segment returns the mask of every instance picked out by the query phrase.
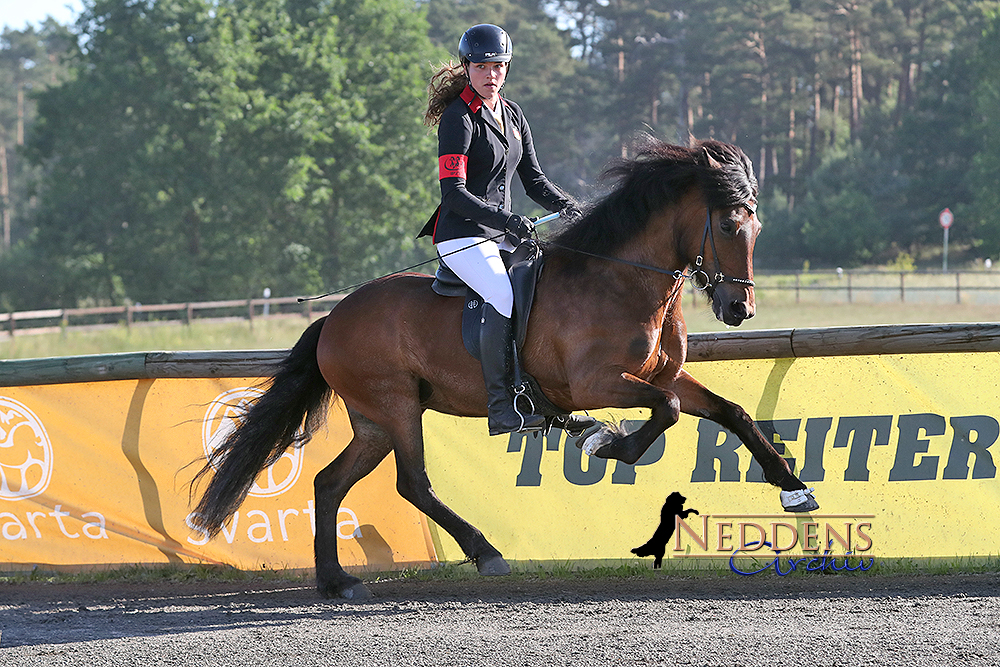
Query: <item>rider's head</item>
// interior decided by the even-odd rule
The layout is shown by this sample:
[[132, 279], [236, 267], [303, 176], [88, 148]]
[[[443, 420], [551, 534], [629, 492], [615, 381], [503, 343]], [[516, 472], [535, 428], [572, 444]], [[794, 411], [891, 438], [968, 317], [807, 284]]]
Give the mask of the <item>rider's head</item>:
[[512, 55], [512, 45], [509, 35], [500, 27], [490, 24], [479, 24], [468, 29], [462, 36], [459, 46], [459, 55], [471, 85], [480, 96], [488, 99], [498, 93], [504, 82]]
[[463, 64], [473, 63], [500, 62], [510, 63], [512, 55], [512, 45], [508, 34], [501, 27], [491, 24], [478, 24], [468, 29], [460, 39], [459, 48], [459, 55]]

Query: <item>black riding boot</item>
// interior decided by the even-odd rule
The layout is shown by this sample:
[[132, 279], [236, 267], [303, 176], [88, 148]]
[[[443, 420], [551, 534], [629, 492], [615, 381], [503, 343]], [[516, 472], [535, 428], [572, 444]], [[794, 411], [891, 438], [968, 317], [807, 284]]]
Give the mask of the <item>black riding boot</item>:
[[511, 320], [498, 313], [493, 306], [487, 303], [484, 307], [484, 314], [480, 339], [480, 353], [483, 372], [488, 398], [489, 435], [498, 435], [506, 432], [542, 429], [545, 422], [544, 417], [526, 412], [527, 405], [517, 405], [522, 411], [520, 415], [514, 408], [512, 397], [512, 389], [514, 382], [514, 350], [513, 329]]

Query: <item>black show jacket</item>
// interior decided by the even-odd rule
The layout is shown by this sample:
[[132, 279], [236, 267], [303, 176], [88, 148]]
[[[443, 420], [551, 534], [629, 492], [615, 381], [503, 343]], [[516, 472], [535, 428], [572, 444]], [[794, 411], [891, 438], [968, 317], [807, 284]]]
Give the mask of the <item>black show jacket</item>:
[[472, 88], [467, 86], [461, 95], [448, 106], [442, 115], [438, 130], [439, 154], [439, 175], [442, 195], [440, 207], [421, 232], [420, 236], [431, 234], [434, 243], [464, 237], [493, 237], [505, 232], [511, 216], [510, 186], [515, 170], [520, 178], [527, 195], [545, 209], [554, 212], [562, 209], [570, 200], [547, 179], [538, 164], [528, 124], [520, 108], [514, 103], [501, 98], [504, 127], [500, 128], [495, 119]]

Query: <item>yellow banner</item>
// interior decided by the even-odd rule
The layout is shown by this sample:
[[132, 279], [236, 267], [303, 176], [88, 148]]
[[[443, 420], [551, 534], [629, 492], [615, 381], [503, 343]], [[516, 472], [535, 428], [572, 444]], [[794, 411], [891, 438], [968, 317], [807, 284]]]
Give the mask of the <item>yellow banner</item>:
[[[102, 564], [192, 562], [227, 563], [242, 569], [313, 567], [314, 518], [313, 477], [335, 457], [351, 438], [351, 430], [341, 403], [332, 406], [328, 427], [304, 448], [291, 450], [258, 478], [247, 500], [219, 535], [211, 540], [191, 522], [190, 482], [206, 455], [233, 426], [233, 407], [260, 393], [251, 387], [258, 379], [156, 379], [0, 388], [0, 570], [34, 565], [89, 566]], [[343, 565], [381, 570], [435, 561], [425, 518], [395, 492], [395, 467], [391, 457], [352, 490], [339, 510], [339, 553]]]
[[[995, 442], [1000, 438], [1000, 354], [978, 353], [905, 355], [691, 363], [687, 369], [710, 389], [744, 406], [815, 493], [822, 509], [806, 516], [782, 513], [777, 490], [764, 483], [744, 446], [711, 421], [684, 416], [634, 466], [586, 457], [566, 435], [488, 437], [483, 419], [461, 419], [428, 412], [425, 416], [427, 468], [438, 496], [475, 525], [511, 560], [567, 561], [633, 558], [630, 550], [645, 543], [657, 528], [664, 499], [676, 491], [686, 500], [672, 511], [696, 509], [674, 525], [670, 512], [664, 549], [666, 559], [751, 555], [765, 565], [776, 551], [801, 558], [864, 558], [996, 556], [1000, 521]], [[36, 565], [85, 566], [119, 563], [222, 562], [245, 569], [313, 567], [313, 478], [350, 440], [350, 429], [340, 403], [333, 406], [328, 428], [303, 449], [290, 452], [261, 476], [234, 520], [213, 541], [191, 527], [188, 485], [206, 452], [232, 427], [232, 406], [255, 396], [254, 379], [161, 379], [0, 388], [0, 570]], [[346, 566], [381, 569], [464, 558], [454, 541], [398, 496], [391, 457], [352, 490], [339, 511], [341, 560]], [[634, 429], [646, 415], [640, 409], [597, 413]]]
[[[685, 416], [664, 434], [635, 466], [583, 456], [573, 441], [557, 430], [544, 437], [514, 435], [489, 438], [484, 420], [466, 420], [428, 413], [425, 419], [428, 471], [439, 497], [479, 528], [509, 560], [634, 559], [629, 550], [645, 543], [655, 532], [666, 496], [676, 491], [687, 499], [682, 508], [698, 510], [679, 521], [670, 512], [665, 558], [753, 556], [764, 565], [778, 553], [800, 557], [799, 568], [826, 554], [836, 567], [868, 566], [872, 557], [994, 557], [1000, 550], [1000, 497], [994, 445], [1000, 435], [1000, 354], [979, 353], [788, 359], [690, 363], [686, 368], [709, 389], [745, 407], [807, 486], [813, 487], [821, 510], [805, 516], [782, 512], [777, 489], [762, 482], [760, 471], [738, 439], [711, 421]], [[449, 536], [431, 526], [441, 560], [457, 560], [463, 557]], [[632, 410], [595, 413], [598, 418], [620, 420], [633, 431], [648, 413]], [[753, 567], [737, 558], [735, 567]]]

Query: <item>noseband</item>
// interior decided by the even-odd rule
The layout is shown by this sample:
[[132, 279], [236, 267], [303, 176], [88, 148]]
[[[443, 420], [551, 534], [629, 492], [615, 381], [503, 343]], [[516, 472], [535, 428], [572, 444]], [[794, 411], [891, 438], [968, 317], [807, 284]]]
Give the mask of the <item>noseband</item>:
[[[695, 260], [692, 273], [686, 275], [680, 272], [678, 277], [686, 277], [690, 278], [694, 287], [707, 293], [711, 294], [718, 285], [727, 282], [752, 287], [756, 284], [751, 280], [727, 276], [722, 272], [714, 238], [711, 222], [711, 208], [707, 208], [705, 227], [699, 253]], [[710, 240], [713, 255], [715, 274], [713, 278], [709, 276], [703, 267], [706, 244]], [[742, 206], [749, 212], [751, 216], [755, 214], [755, 209], [745, 202]]]

